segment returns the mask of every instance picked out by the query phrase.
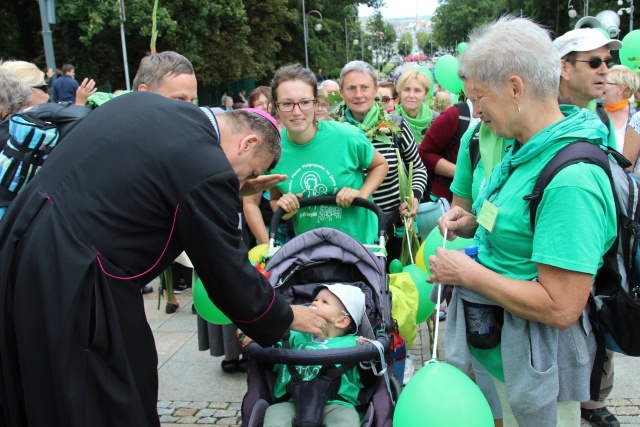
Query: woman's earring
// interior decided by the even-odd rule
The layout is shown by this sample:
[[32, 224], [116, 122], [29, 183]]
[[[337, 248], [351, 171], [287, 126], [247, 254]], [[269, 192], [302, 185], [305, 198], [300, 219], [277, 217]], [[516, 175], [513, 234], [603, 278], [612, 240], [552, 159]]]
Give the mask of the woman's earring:
[[519, 103], [517, 105], [516, 103], [517, 109], [517, 111], [520, 112], [521, 110]]

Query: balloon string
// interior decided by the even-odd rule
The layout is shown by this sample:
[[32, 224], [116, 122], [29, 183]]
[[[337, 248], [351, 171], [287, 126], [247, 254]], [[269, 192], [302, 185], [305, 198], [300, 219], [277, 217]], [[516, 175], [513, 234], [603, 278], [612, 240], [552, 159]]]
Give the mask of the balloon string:
[[410, 258], [411, 262], [411, 264], [414, 264], [415, 262], [411, 249], [411, 240], [409, 234], [408, 226], [405, 223], [405, 231], [407, 238], [406, 240]]
[[[442, 288], [442, 283], [437, 283], [438, 287], [437, 303], [436, 314], [435, 331], [434, 336], [434, 344], [432, 354], [432, 359], [437, 360], [438, 335], [439, 331], [439, 319], [440, 307]], [[448, 230], [446, 227], [444, 230], [444, 235], [442, 248], [446, 250], [447, 236]]]

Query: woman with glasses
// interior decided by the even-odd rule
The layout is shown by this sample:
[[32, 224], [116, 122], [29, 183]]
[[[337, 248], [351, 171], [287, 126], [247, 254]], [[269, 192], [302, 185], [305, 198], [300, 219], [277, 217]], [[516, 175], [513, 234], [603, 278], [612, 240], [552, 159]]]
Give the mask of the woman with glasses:
[[418, 70], [411, 70], [402, 74], [398, 80], [397, 87], [400, 99], [400, 104], [396, 106], [396, 113], [404, 118], [409, 125], [415, 140], [417, 144], [422, 140], [431, 122], [440, 114], [430, 109], [427, 96], [431, 85], [431, 81], [425, 74]]
[[635, 92], [640, 84], [640, 79], [631, 69], [623, 65], [616, 65], [609, 70], [605, 77], [605, 81], [604, 90], [601, 99], [604, 105], [604, 109], [609, 117], [612, 123], [616, 138], [617, 150], [622, 153], [624, 148], [625, 136], [627, 125], [629, 121], [635, 112], [635, 107], [630, 103], [629, 99]]
[[317, 101], [316, 110], [316, 118], [318, 121], [327, 120], [332, 120], [331, 116], [330, 111], [331, 104], [327, 98], [328, 97], [327, 92], [321, 89], [318, 89]]
[[248, 99], [248, 107], [255, 108], [268, 112], [270, 111], [271, 103], [270, 92], [270, 88], [267, 86], [258, 86], [249, 94]]
[[[282, 155], [280, 161], [271, 173], [286, 174], [288, 178], [271, 189], [271, 205], [274, 210], [279, 207], [287, 212], [283, 219], [292, 218], [295, 234], [322, 227], [339, 229], [362, 243], [371, 244], [376, 241], [377, 223], [374, 213], [362, 208], [348, 208], [356, 197], [369, 199], [387, 174], [388, 168], [387, 162], [373, 147], [363, 133], [350, 125], [333, 121], [316, 121], [317, 83], [315, 76], [310, 70], [297, 64], [278, 68], [272, 83], [272, 98], [281, 118]], [[335, 194], [337, 206], [317, 206], [300, 209], [298, 198]]]
[[394, 113], [398, 98], [398, 94], [396, 89], [396, 85], [392, 82], [387, 81], [379, 84], [378, 89], [378, 97], [384, 108], [388, 113]]
[[[418, 154], [416, 143], [409, 125], [402, 117], [387, 112], [375, 99], [378, 92], [378, 73], [370, 64], [363, 61], [351, 61], [342, 68], [340, 76], [340, 90], [344, 102], [338, 111], [338, 120], [349, 123], [363, 131], [373, 147], [388, 161], [389, 172], [378, 189], [373, 195], [374, 201], [384, 211], [387, 221], [387, 230], [389, 238], [387, 243], [388, 259], [399, 258], [402, 246], [402, 237], [396, 237], [396, 228], [402, 226], [405, 217], [413, 217], [417, 214], [419, 201], [422, 197], [427, 181], [427, 171]], [[412, 189], [414, 198], [410, 210], [408, 203], [400, 198], [398, 168], [413, 164]], [[398, 152], [400, 156], [400, 164], [398, 158]]]
[[32, 92], [32, 99], [29, 105], [30, 106], [49, 102], [48, 86], [45, 82], [45, 74], [35, 65], [31, 63], [23, 61], [8, 61], [1, 64], [0, 68], [11, 72], [30, 87]]

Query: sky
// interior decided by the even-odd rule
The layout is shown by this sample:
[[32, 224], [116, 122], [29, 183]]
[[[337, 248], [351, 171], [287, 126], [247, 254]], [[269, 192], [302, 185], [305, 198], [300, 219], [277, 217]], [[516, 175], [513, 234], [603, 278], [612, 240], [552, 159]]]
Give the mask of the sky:
[[[416, 7], [419, 16], [426, 15], [432, 15], [438, 5], [437, 0], [385, 0], [386, 6], [380, 9], [384, 18], [390, 19], [395, 18], [415, 17], [416, 13]], [[374, 10], [375, 9], [360, 5], [359, 8], [359, 17], [368, 17], [374, 14]]]

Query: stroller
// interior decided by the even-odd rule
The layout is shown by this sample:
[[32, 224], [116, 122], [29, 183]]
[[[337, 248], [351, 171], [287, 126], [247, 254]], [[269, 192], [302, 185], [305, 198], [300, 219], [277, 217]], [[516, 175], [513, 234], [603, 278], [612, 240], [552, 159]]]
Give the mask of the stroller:
[[[329, 228], [321, 228], [309, 231], [294, 238], [281, 248], [265, 266], [270, 276], [270, 281], [274, 288], [292, 304], [308, 304], [312, 302], [312, 292], [318, 285], [337, 282], [359, 287], [365, 293], [366, 307], [358, 334], [371, 339], [371, 343], [343, 349], [329, 349], [314, 351], [279, 348], [262, 348], [256, 343], [248, 344], [244, 353], [251, 358], [247, 375], [248, 390], [242, 402], [242, 427], [262, 427], [265, 412], [270, 405], [277, 402], [273, 395], [275, 377], [274, 364], [313, 365], [335, 368], [334, 364], [370, 366], [376, 376], [374, 385], [363, 389], [358, 397], [361, 404], [356, 409], [365, 414], [361, 425], [368, 427], [391, 427], [393, 408], [401, 387], [393, 374], [393, 361], [389, 355], [392, 328], [391, 313], [391, 302], [385, 270], [386, 253], [384, 249], [385, 222], [382, 210], [372, 202], [358, 198], [351, 204], [372, 210], [378, 216], [380, 246], [373, 246], [380, 252], [375, 255], [356, 240], [341, 231]], [[300, 206], [335, 205], [334, 195], [300, 199]], [[270, 224], [270, 248], [274, 247], [275, 231], [284, 211], [278, 208]], [[296, 406], [308, 406], [311, 400], [321, 401], [315, 419], [320, 420], [326, 398], [313, 399], [305, 390], [304, 402], [297, 402]], [[308, 427], [321, 425], [320, 421], [305, 421], [297, 419], [296, 425]], [[331, 379], [328, 369], [325, 380], [336, 379], [339, 387], [340, 374]], [[324, 375], [322, 370], [317, 379]]]

